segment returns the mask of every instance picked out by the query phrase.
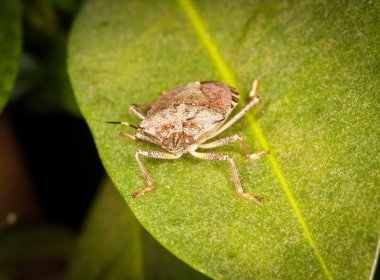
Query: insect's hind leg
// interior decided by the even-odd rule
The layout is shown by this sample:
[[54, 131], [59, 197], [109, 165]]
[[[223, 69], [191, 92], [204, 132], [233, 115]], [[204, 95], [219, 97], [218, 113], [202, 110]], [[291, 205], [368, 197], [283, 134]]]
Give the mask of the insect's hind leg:
[[236, 166], [232, 158], [224, 154], [210, 153], [206, 153], [190, 152], [192, 155], [198, 158], [204, 159], [215, 160], [220, 160], [227, 161], [230, 165], [232, 169], [233, 177], [237, 194], [242, 197], [250, 199], [254, 199], [260, 202], [262, 198], [260, 196], [253, 194], [249, 194], [244, 192], [241, 184], [239, 180], [237, 171]]
[[148, 185], [146, 188], [140, 190], [133, 193], [132, 192], [132, 197], [137, 197], [137, 196], [146, 194], [146, 193], [151, 191], [154, 187], [154, 183], [141, 161], [139, 157], [140, 155], [152, 158], [161, 159], [175, 159], [179, 158], [182, 154], [171, 154], [157, 151], [145, 150], [137, 150], [135, 154], [135, 157], [141, 171]]
[[242, 136], [238, 134], [234, 134], [234, 135], [217, 140], [213, 142], [201, 144], [200, 143], [199, 148], [205, 148], [203, 149], [214, 148], [219, 147], [235, 141], [239, 141], [240, 142], [244, 152], [246, 158], [249, 159], [257, 159], [264, 155], [270, 154], [269, 153], [269, 151], [262, 151], [257, 153], [249, 154], [247, 146]]
[[151, 106], [151, 104], [133, 104], [129, 107], [129, 111], [138, 117], [139, 119], [144, 120], [146, 118], [143, 113], [138, 110], [141, 109], [149, 109]]

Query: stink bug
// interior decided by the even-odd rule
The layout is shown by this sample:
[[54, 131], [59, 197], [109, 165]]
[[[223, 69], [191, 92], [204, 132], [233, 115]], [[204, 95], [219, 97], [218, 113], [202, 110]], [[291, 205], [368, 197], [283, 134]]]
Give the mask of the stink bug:
[[[142, 121], [136, 126], [124, 121], [118, 122], [106, 122], [112, 124], [119, 124], [131, 127], [137, 130], [134, 135], [124, 132], [119, 134], [134, 140], [143, 140], [158, 145], [167, 151], [137, 150], [135, 154], [136, 160], [147, 182], [147, 187], [132, 194], [133, 198], [145, 194], [154, 188], [154, 182], [141, 162], [140, 156], [162, 159], [177, 159], [186, 153], [202, 159], [227, 161], [231, 165], [236, 191], [239, 196], [260, 201], [261, 197], [257, 195], [245, 193], [239, 180], [237, 170], [233, 159], [227, 155], [218, 153], [205, 153], [197, 152], [198, 148], [206, 149], [218, 147], [234, 141], [240, 142], [247, 159], [256, 159], [269, 153], [266, 151], [250, 154], [241, 135], [237, 134], [211, 142], [205, 143], [210, 139], [218, 135], [236, 122], [252, 107], [258, 102], [259, 98], [256, 94], [258, 78], [253, 83], [249, 96], [249, 102], [240, 112], [227, 121], [228, 117], [239, 101], [239, 94], [235, 89], [222, 82], [192, 82], [165, 92], [152, 104], [134, 104], [128, 109]], [[146, 116], [139, 110], [148, 109]]]

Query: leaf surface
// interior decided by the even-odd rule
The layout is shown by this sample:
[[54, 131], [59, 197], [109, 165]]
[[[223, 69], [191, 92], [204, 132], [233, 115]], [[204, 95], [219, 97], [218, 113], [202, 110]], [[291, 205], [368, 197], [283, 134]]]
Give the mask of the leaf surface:
[[11, 0], [5, 0], [0, 2], [0, 113], [3, 108], [11, 92], [16, 76], [19, 67], [21, 50], [21, 10], [19, 1]]
[[[379, 23], [379, 4], [372, 2], [351, 1], [346, 3], [305, 1], [301, 3], [274, 3], [262, 1], [186, 1], [113, 1], [91, 0], [86, 3], [76, 22], [70, 39], [69, 58], [69, 72], [80, 108], [91, 129], [103, 163], [112, 180], [143, 226], [171, 252], [198, 270], [214, 278], [233, 279], [360, 279], [369, 277], [374, 261], [377, 241], [380, 234], [379, 207], [379, 128], [379, 33], [375, 30]], [[137, 125], [138, 119], [128, 114], [129, 104], [153, 102], [161, 92], [191, 81], [204, 80], [222, 80], [238, 88], [243, 97], [247, 97], [252, 80], [259, 75], [263, 78], [259, 93], [263, 100], [247, 116], [225, 132], [220, 137], [238, 133], [245, 137], [252, 152], [270, 148], [272, 156], [255, 161], [246, 161], [237, 143], [214, 150], [228, 154], [235, 160], [243, 187], [248, 192], [262, 195], [264, 199], [260, 204], [240, 198], [235, 193], [230, 168], [225, 162], [203, 161], [186, 155], [175, 161], [142, 158], [157, 187], [146, 196], [132, 199], [130, 193], [145, 187], [145, 181], [135, 161], [134, 153], [138, 149], [161, 150], [153, 145], [118, 137], [117, 132], [131, 129], [104, 125], [105, 120], [126, 120]]]

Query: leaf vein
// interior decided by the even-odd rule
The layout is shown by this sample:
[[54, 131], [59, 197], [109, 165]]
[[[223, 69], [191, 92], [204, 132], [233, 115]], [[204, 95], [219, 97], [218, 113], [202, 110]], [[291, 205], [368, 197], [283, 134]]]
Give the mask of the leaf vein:
[[[180, 5], [189, 19], [199, 38], [206, 48], [213, 62], [220, 73], [224, 81], [237, 89], [237, 84], [235, 76], [233, 72], [221, 54], [215, 42], [208, 32], [204, 22], [192, 1], [193, 0], [178, 0]], [[312, 249], [327, 279], [333, 279], [333, 278], [322, 256], [319, 251], [317, 246], [313, 238], [296, 200], [291, 191], [280, 166], [274, 155], [276, 153], [272, 153], [268, 158], [272, 169], [288, 199], [291, 206], [308, 242]], [[269, 150], [274, 151], [270, 147], [261, 129], [252, 116], [248, 114], [247, 118], [260, 144], [264, 150]]]

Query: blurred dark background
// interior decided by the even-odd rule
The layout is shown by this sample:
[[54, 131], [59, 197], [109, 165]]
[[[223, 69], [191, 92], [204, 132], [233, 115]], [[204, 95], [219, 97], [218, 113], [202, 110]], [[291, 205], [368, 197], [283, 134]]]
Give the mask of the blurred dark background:
[[[13, 279], [58, 279], [64, 264], [63, 258], [70, 251], [62, 248], [71, 246], [75, 235], [81, 228], [82, 223], [104, 173], [90, 132], [77, 107], [68, 76], [66, 63], [68, 34], [74, 18], [80, 7], [82, 1], [66, 0], [23, 0], [22, 5], [22, 56], [18, 75], [11, 98], [0, 117], [0, 227], [2, 240], [0, 245], [17, 247], [22, 245], [15, 236], [24, 232], [32, 237], [36, 228], [41, 227], [52, 239], [36, 240], [35, 245], [41, 254], [54, 255], [55, 257], [32, 262], [24, 260], [14, 260], [15, 265], [6, 268], [0, 267], [0, 279], [6, 279], [3, 269], [7, 270], [7, 276], [11, 275]], [[50, 241], [57, 244], [60, 248], [49, 247], [55, 252], [44, 252], [42, 246]], [[28, 226], [34, 228], [33, 232], [29, 232]]]
[[76, 105], [69, 79], [66, 65], [68, 33], [74, 17], [80, 6], [80, 1], [26, 0], [22, 2], [23, 8], [23, 50], [21, 66], [12, 97], [2, 116], [3, 122], [7, 123], [7, 131], [1, 132], [11, 135], [11, 141], [24, 172], [33, 199], [30, 203], [36, 204], [38, 215], [29, 218], [33, 220], [37, 219], [65, 224], [74, 230], [78, 229], [102, 177], [104, 172], [89, 130]]

